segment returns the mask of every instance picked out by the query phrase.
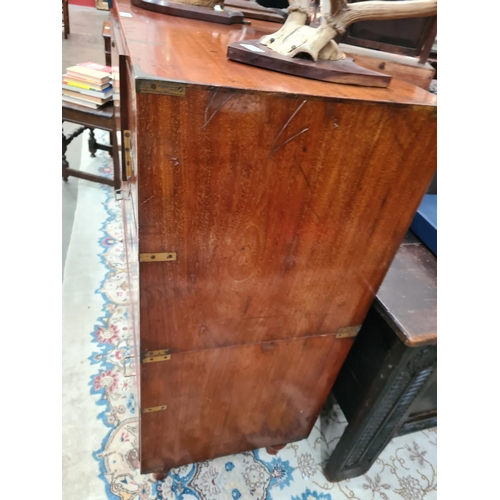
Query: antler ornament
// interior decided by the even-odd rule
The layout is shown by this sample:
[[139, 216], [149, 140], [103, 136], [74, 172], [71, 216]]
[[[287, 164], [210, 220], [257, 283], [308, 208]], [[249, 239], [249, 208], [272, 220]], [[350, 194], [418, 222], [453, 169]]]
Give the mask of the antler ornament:
[[343, 34], [349, 25], [355, 22], [370, 20], [382, 20], [432, 16], [437, 14], [437, 0], [379, 1], [371, 1], [348, 4], [346, 0], [321, 0], [321, 22], [319, 27], [315, 28], [306, 25], [310, 0], [293, 0], [288, 9], [288, 17], [284, 25], [275, 33], [262, 37], [259, 42], [281, 55], [293, 57], [306, 57], [315, 61], [319, 59], [326, 60], [339, 60], [346, 57], [333, 40], [338, 34]]

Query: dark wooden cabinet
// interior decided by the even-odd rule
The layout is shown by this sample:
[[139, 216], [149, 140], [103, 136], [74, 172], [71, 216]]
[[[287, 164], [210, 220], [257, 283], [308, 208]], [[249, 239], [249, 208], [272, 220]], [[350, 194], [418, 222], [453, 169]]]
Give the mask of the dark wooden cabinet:
[[381, 286], [374, 302], [335, 382], [333, 392], [348, 421], [348, 425], [325, 466], [325, 476], [332, 481], [339, 481], [366, 473], [393, 437], [436, 426], [437, 416], [437, 259], [411, 231], [405, 238]]
[[175, 466], [257, 448], [283, 444], [308, 436], [436, 167], [436, 98], [423, 90], [395, 79], [386, 90], [345, 86], [307, 80], [255, 68], [226, 60], [228, 43], [257, 37], [277, 29], [275, 24], [252, 20], [251, 25], [221, 25], [152, 13], [117, 0], [111, 13], [113, 63], [119, 65], [116, 103], [122, 136], [124, 222], [130, 294], [129, 315], [135, 338], [135, 377], [140, 407], [140, 457], [142, 473], [163, 472]]

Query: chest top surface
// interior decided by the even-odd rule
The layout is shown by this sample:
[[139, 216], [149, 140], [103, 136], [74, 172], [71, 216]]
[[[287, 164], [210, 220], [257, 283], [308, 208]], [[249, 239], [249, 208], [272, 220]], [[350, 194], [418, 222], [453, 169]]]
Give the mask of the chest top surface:
[[118, 0], [114, 3], [113, 10], [123, 35], [135, 78], [139, 80], [163, 80], [195, 85], [222, 87], [251, 91], [296, 95], [305, 95], [328, 99], [363, 101], [409, 105], [436, 106], [436, 98], [433, 94], [405, 82], [394, 79], [386, 89], [327, 83], [274, 72], [228, 60], [226, 56], [227, 48], [230, 43], [257, 38], [276, 31], [277, 24], [253, 19], [250, 25], [224, 25], [154, 13], [131, 5], [129, 0]]

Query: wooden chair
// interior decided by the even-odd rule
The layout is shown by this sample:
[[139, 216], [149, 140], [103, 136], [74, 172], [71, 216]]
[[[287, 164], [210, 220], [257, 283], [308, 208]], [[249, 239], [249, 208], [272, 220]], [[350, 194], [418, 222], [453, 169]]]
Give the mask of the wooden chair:
[[[69, 122], [82, 125], [72, 133], [67, 135], [62, 132], [62, 179], [67, 182], [70, 176], [113, 186], [115, 190], [121, 189], [121, 175], [119, 163], [119, 150], [117, 141], [116, 123], [112, 101], [96, 109], [89, 108], [68, 102], [62, 102], [62, 122]], [[67, 146], [86, 129], [90, 129], [89, 150], [93, 158], [98, 149], [107, 151], [113, 157], [113, 179], [70, 168], [66, 156]], [[109, 22], [104, 22], [102, 32], [104, 42], [106, 65], [111, 65], [111, 49], [110, 26]], [[93, 133], [96, 128], [110, 132], [110, 145], [98, 144]]]
[[[67, 102], [63, 102], [62, 107], [62, 121], [83, 125], [69, 135], [62, 134], [62, 177], [65, 182], [70, 176], [80, 178], [113, 186], [115, 190], [119, 190], [121, 185], [119, 159], [119, 149], [117, 144], [116, 131], [113, 102], [109, 102], [97, 109], [93, 109]], [[113, 157], [113, 168], [114, 174], [113, 179], [88, 173], [75, 169], [71, 169], [66, 158], [66, 154], [67, 148], [74, 138], [78, 137], [86, 129], [90, 129], [89, 150], [93, 158], [98, 149], [107, 151]], [[104, 130], [110, 132], [110, 145], [98, 144], [93, 133], [95, 128]]]
[[391, 266], [333, 387], [333, 394], [347, 419], [348, 425], [323, 470], [327, 479], [335, 482], [358, 476], [367, 472], [392, 438], [437, 425], [437, 286], [436, 257], [410, 232], [403, 242]]

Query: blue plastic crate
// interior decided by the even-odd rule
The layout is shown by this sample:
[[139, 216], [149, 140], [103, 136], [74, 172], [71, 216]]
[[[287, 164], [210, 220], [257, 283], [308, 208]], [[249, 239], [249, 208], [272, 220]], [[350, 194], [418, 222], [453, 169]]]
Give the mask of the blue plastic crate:
[[428, 194], [424, 196], [410, 227], [410, 228], [416, 235], [429, 249], [437, 258], [437, 195], [433, 194]]

